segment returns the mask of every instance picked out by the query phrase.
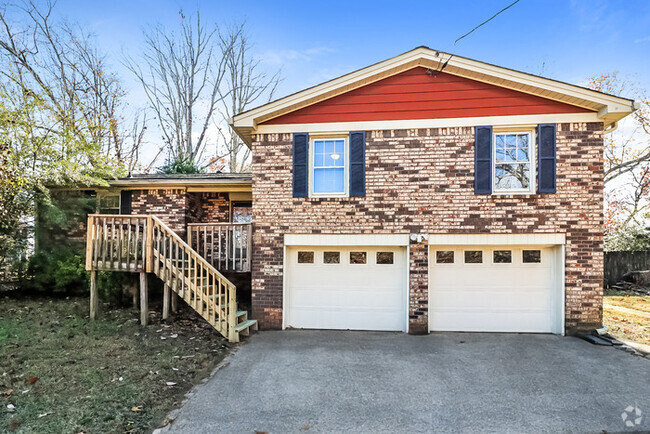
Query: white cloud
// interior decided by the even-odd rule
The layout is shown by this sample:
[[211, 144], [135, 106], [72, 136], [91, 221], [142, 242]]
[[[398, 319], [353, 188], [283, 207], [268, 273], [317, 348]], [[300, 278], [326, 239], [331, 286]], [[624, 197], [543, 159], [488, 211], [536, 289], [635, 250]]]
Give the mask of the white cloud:
[[650, 36], [646, 36], [639, 39], [637, 39], [633, 41], [635, 44], [647, 42], [650, 42]]
[[313, 47], [301, 50], [290, 49], [286, 50], [268, 50], [260, 55], [264, 62], [270, 64], [284, 65], [289, 62], [296, 61], [310, 61], [319, 56], [335, 52], [334, 49], [327, 47]]

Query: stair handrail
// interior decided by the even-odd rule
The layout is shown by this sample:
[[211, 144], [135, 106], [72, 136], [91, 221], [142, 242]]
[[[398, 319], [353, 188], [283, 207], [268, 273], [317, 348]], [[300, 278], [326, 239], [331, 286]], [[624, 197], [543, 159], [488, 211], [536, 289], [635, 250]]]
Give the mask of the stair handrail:
[[[206, 260], [168, 226], [156, 216], [148, 216], [147, 245], [147, 271], [154, 272], [153, 267], [153, 259], [155, 247], [153, 241], [153, 232], [154, 226], [158, 227], [183, 248], [191, 255], [196, 264], [199, 264], [218, 281], [224, 284], [227, 302], [225, 323], [227, 328], [222, 332], [229, 340], [234, 341], [236, 332], [235, 329], [237, 321], [236, 313], [237, 309], [236, 302], [236, 286]], [[209, 294], [205, 293], [205, 288], [202, 288], [203, 295], [206, 296], [206, 304], [211, 305], [215, 313], [219, 308], [218, 304], [208, 298]], [[219, 321], [220, 326], [222, 321]]]

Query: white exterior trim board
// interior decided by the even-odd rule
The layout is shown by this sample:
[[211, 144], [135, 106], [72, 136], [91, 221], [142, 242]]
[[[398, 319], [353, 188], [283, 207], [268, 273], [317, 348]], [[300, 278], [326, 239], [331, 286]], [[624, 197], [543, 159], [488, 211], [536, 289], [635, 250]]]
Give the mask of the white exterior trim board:
[[409, 234], [284, 234], [284, 246], [409, 246]]
[[563, 245], [567, 242], [565, 234], [559, 233], [538, 233], [534, 234], [429, 234], [429, 245], [541, 245]]
[[473, 127], [479, 125], [503, 126], [526, 125], [545, 123], [577, 123], [600, 122], [596, 113], [578, 113], [576, 114], [556, 114], [478, 117], [435, 119], [372, 121], [325, 123], [277, 124], [266, 124], [258, 126], [254, 133], [259, 134], [276, 134], [300, 132], [313, 133], [337, 133], [353, 131], [364, 131], [435, 128], [466, 127]]

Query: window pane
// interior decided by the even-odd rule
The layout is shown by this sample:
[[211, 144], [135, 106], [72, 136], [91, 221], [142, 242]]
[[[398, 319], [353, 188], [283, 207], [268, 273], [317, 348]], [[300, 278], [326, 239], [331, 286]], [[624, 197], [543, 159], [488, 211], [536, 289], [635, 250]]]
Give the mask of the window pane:
[[505, 140], [503, 135], [496, 135], [496, 145], [497, 149], [506, 147], [505, 146]]
[[529, 162], [529, 153], [527, 148], [523, 149], [518, 149], [517, 152], [517, 156], [516, 154], [517, 161], [524, 162]]
[[335, 152], [342, 154], [344, 153], [344, 140], [337, 140], [335, 144]]
[[495, 165], [495, 190], [529, 189], [530, 179], [529, 163], [514, 163], [512, 164], [499, 164]]
[[465, 251], [464, 253], [465, 259], [465, 263], [482, 263], [482, 251]]
[[454, 251], [437, 251], [436, 254], [436, 263], [454, 263]]
[[344, 184], [344, 168], [332, 168], [330, 169], [314, 169], [314, 176], [313, 187], [314, 193], [342, 193], [345, 191]]
[[366, 264], [366, 252], [350, 252], [350, 264]]
[[376, 258], [377, 264], [393, 264], [394, 259], [393, 254], [393, 252], [377, 252]]
[[540, 263], [541, 261], [541, 251], [539, 250], [523, 250], [523, 258], [522, 258], [524, 263]]
[[312, 251], [299, 251], [298, 254], [298, 263], [314, 263], [314, 252]]
[[314, 167], [322, 167], [324, 164], [324, 156], [321, 154], [315, 154], [314, 157]]
[[340, 262], [340, 252], [326, 252], [328, 251], [324, 252], [324, 263], [327, 264], [339, 264]]
[[515, 147], [516, 145], [516, 136], [511, 134], [506, 134], [505, 137], [506, 146], [510, 148]]
[[528, 148], [528, 137], [530, 137], [526, 134], [522, 135], [518, 135], [517, 138], [517, 146], [521, 148]]
[[510, 250], [495, 250], [493, 253], [493, 262], [496, 263], [511, 263], [512, 261], [512, 254]]
[[323, 141], [314, 141], [314, 153], [317, 154], [322, 154], [323, 152]]

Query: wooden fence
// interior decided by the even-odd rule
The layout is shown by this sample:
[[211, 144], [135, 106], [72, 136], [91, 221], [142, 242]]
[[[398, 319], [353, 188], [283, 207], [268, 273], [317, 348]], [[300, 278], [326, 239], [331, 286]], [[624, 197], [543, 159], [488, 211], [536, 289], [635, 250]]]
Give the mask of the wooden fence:
[[607, 287], [615, 284], [621, 280], [625, 274], [631, 271], [650, 270], [650, 251], [614, 251], [614, 252], [605, 252], [604, 267], [605, 284]]

